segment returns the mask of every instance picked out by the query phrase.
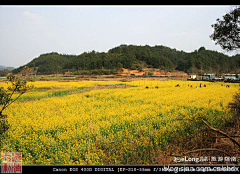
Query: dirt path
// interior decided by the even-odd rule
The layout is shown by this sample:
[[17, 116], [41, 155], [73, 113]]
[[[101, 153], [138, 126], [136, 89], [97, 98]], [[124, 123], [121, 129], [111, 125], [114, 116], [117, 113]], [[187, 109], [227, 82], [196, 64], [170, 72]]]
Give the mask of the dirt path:
[[73, 93], [81, 93], [88, 92], [92, 90], [106, 89], [110, 89], [125, 88], [129, 88], [134, 86], [123, 85], [119, 85], [115, 84], [117, 85], [110, 85], [98, 86], [90, 87], [86, 87], [82, 89], [78, 89], [77, 91], [75, 90], [70, 92]]

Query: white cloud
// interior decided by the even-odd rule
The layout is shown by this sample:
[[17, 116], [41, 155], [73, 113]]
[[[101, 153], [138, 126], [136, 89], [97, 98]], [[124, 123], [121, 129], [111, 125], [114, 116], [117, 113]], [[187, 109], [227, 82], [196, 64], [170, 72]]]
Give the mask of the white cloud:
[[31, 12], [26, 11], [24, 12], [23, 13], [23, 14], [25, 18], [25, 22], [29, 22], [33, 23], [38, 24], [44, 21], [45, 18], [35, 13], [31, 13]]
[[182, 32], [178, 35], [183, 36], [188, 34], [188, 32]]

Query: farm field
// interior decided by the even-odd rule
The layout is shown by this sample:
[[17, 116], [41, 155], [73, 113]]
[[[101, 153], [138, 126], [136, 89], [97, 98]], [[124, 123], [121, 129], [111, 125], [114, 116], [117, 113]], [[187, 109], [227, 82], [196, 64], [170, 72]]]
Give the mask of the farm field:
[[[239, 88], [237, 84], [216, 83], [195, 81], [170, 81], [143, 80], [139, 81], [124, 82], [116, 81], [87, 81], [71, 82], [41, 81], [31, 82], [27, 83], [35, 87], [33, 90], [22, 95], [16, 103], [14, 103], [5, 110], [3, 114], [8, 115], [7, 119], [10, 126], [9, 130], [3, 134], [1, 146], [1, 151], [8, 152], [22, 152], [23, 158], [23, 164], [127, 164], [155, 164], [159, 157], [174, 139], [180, 136], [199, 136], [202, 129], [207, 127], [200, 121], [203, 117], [212, 127], [217, 127], [222, 119], [224, 120], [221, 126], [222, 128], [227, 123], [232, 121], [232, 116], [229, 114], [227, 106]], [[103, 88], [98, 89], [99, 86], [115, 86], [113, 85], [123, 86], [120, 88]], [[4, 83], [0, 83], [0, 87], [6, 88], [8, 84]], [[200, 82], [202, 85], [201, 89], [199, 86]], [[178, 83], [180, 87], [175, 87]], [[229, 89], [225, 85], [230, 85]], [[205, 83], [206, 87], [202, 87]], [[197, 127], [192, 126], [198, 124]]]

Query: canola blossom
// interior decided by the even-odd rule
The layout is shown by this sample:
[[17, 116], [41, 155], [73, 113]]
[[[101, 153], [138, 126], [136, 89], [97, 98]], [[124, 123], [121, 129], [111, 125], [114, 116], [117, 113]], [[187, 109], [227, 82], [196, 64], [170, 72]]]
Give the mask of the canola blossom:
[[[10, 128], [3, 134], [1, 150], [5, 152], [22, 152], [23, 158], [23, 164], [138, 164], [152, 164], [157, 157], [157, 153], [162, 153], [164, 148], [168, 146], [171, 141], [171, 137], [177, 132], [183, 135], [190, 134], [197, 134], [197, 128], [192, 127], [192, 122], [197, 121], [198, 118], [203, 118], [214, 127], [218, 126], [219, 122], [223, 119], [222, 128], [227, 122], [231, 122], [232, 116], [228, 111], [227, 104], [232, 101], [232, 97], [238, 90], [238, 84], [229, 84], [231, 88], [226, 88], [226, 84], [220, 83], [184, 81], [171, 81], [144, 80], [140, 81], [125, 82], [113, 81], [92, 81], [70, 82], [39, 81], [30, 83], [36, 88], [48, 88], [56, 90], [63, 90], [57, 87], [75, 88], [86, 87], [93, 87], [97, 85], [103, 85], [120, 84], [133, 86], [129, 88], [124, 88], [91, 90], [87, 92], [77, 93], [61, 96], [53, 96], [46, 95], [46, 91], [40, 91], [36, 90], [25, 94], [22, 97], [37, 96], [38, 100], [19, 101], [13, 104], [3, 112], [7, 117]], [[6, 84], [1, 83], [0, 86], [6, 87]], [[202, 88], [198, 87], [202, 83]], [[175, 87], [178, 83], [180, 87]], [[204, 83], [207, 87], [203, 87]]]

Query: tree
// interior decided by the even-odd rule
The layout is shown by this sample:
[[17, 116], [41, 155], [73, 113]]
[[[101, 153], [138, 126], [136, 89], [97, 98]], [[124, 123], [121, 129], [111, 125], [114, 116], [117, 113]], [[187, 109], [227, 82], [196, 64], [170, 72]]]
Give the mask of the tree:
[[216, 41], [215, 45], [220, 45], [223, 49], [228, 51], [235, 50], [240, 48], [240, 6], [239, 6], [235, 8], [228, 13], [223, 16], [223, 20], [217, 19], [215, 24], [211, 25], [214, 29], [214, 31], [212, 35], [210, 35], [210, 38], [214, 41]]
[[[32, 89], [34, 87], [32, 86], [27, 86], [27, 81], [29, 81], [32, 79], [21, 79], [17, 76], [15, 76], [11, 74], [10, 73], [7, 77], [8, 82], [7, 83], [11, 82], [11, 86], [8, 87], [6, 91], [2, 86], [0, 89], [0, 134], [1, 134], [8, 129], [8, 126], [5, 117], [6, 119], [6, 115], [3, 115], [3, 111], [8, 107], [14, 102], [23, 94], [28, 90]], [[30, 70], [29, 69], [26, 65], [24, 68], [25, 73], [26, 72]], [[12, 98], [14, 93], [18, 93], [18, 96], [15, 98], [14, 99]]]
[[205, 47], [200, 47], [198, 51], [198, 52], [206, 50]]

